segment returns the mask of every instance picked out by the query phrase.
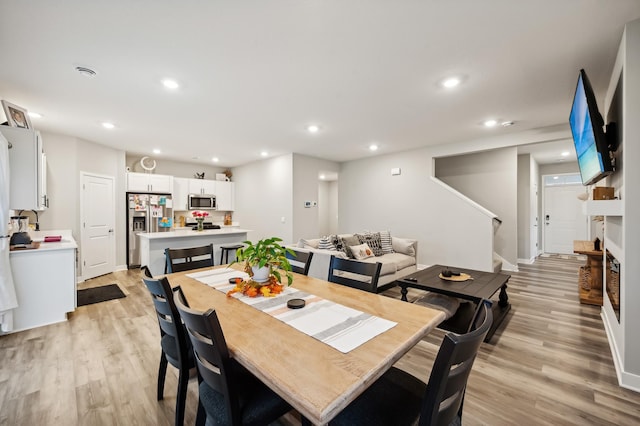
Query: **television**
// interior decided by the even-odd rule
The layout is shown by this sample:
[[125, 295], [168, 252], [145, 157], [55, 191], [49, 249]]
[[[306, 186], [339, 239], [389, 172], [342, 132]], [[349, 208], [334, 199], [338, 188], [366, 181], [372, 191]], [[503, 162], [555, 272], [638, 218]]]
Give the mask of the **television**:
[[583, 186], [590, 185], [611, 174], [614, 170], [607, 137], [604, 130], [604, 121], [598, 109], [594, 93], [585, 71], [581, 69], [579, 75], [569, 120]]

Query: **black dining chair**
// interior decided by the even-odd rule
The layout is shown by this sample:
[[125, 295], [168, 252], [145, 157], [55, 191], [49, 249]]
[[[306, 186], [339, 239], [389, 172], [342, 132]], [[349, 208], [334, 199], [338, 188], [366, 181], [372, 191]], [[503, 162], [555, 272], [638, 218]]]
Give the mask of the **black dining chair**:
[[198, 370], [199, 390], [199, 402], [196, 425], [204, 425], [206, 416], [206, 424], [225, 425], [266, 425], [278, 419], [292, 409], [288, 404], [230, 356], [224, 335], [215, 311], [211, 309], [204, 313], [190, 309], [182, 292], [179, 288], [174, 291], [174, 301], [186, 326], [187, 332], [192, 344]]
[[286, 252], [286, 256], [290, 261], [291, 267], [293, 272], [305, 275], [307, 275], [310, 267], [313, 256], [313, 252], [307, 252], [291, 249], [293, 254], [288, 251]]
[[377, 293], [377, 285], [379, 278], [382, 265], [380, 262], [373, 263], [369, 263], [340, 258], [332, 255], [330, 260], [330, 264], [328, 277], [328, 281], [340, 284], [374, 293]]
[[185, 406], [189, 376], [189, 370], [195, 367], [193, 352], [179, 313], [174, 303], [171, 286], [167, 278], [154, 279], [143, 276], [143, 281], [150, 293], [154, 304], [160, 330], [161, 355], [158, 373], [157, 394], [157, 400], [163, 400], [165, 380], [168, 362], [179, 370], [179, 375], [176, 402], [175, 422], [176, 426], [182, 426], [184, 421]]
[[208, 244], [210, 245], [190, 248], [174, 249], [169, 248], [165, 249], [165, 256], [166, 262], [165, 273], [169, 273], [178, 272], [206, 267], [214, 266], [214, 260], [213, 256], [214, 252], [213, 244]]
[[428, 384], [400, 369], [393, 367], [389, 370], [335, 418], [329, 425], [344, 426], [366, 425], [371, 426], [384, 426], [391, 425], [398, 426], [418, 424], [422, 426], [433, 425], [461, 425], [463, 403], [467, 380], [480, 346], [491, 326], [493, 319], [489, 301], [483, 301], [472, 324], [473, 330], [468, 333], [459, 335], [451, 333], [446, 334], [433, 364]]

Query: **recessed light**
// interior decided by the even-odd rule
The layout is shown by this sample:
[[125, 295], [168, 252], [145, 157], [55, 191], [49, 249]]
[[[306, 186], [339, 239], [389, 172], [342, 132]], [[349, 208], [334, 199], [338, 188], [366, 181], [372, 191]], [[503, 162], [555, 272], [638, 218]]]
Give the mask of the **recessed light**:
[[41, 114], [34, 112], [28, 112], [29, 117], [34, 118], [42, 118], [43, 116]]
[[312, 124], [307, 126], [307, 131], [312, 134], [318, 133], [320, 129], [321, 128], [317, 125]]
[[164, 79], [162, 82], [162, 83], [165, 87], [165, 88], [174, 90], [178, 88], [179, 88], [179, 84], [174, 80], [170, 79]]
[[322, 180], [326, 179], [325, 178], [325, 175], [323, 174], [322, 174], [318, 177]]
[[497, 120], [491, 119], [489, 120], [487, 120], [483, 123], [485, 127], [493, 127], [497, 125]]
[[565, 157], [570, 155], [570, 152], [569, 151], [565, 151], [561, 153], [561, 156]]
[[216, 163], [219, 162], [219, 158], [217, 157], [213, 157], [211, 161]]
[[267, 151], [262, 151], [260, 155], [263, 157], [267, 157], [269, 155]]
[[161, 154], [161, 150], [159, 149], [154, 149], [151, 151], [155, 154]]
[[513, 121], [503, 121], [505, 122], [501, 122], [501, 126], [506, 127], [507, 127], [511, 126], [515, 124]]
[[95, 71], [87, 67], [80, 66], [76, 66], [75, 69], [78, 72], [82, 75], [86, 77], [93, 77], [98, 73]]
[[369, 150], [372, 151], [377, 151], [379, 147], [375, 144], [372, 144], [369, 146]]
[[461, 83], [461, 79], [458, 77], [449, 77], [442, 81], [441, 85], [446, 88], [453, 88], [457, 86]]
[[109, 129], [114, 129], [115, 127], [116, 126], [112, 123], [108, 122], [103, 122], [102, 125], [104, 128]]

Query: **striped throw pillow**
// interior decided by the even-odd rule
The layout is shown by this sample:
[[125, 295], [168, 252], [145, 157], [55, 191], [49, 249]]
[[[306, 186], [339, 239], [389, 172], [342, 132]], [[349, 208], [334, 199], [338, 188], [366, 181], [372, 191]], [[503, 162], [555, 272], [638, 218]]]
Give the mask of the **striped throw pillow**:
[[329, 250], [336, 250], [336, 246], [334, 245], [332, 240], [332, 236], [323, 236], [320, 240], [318, 244], [318, 249]]
[[394, 253], [393, 247], [392, 246], [392, 242], [391, 238], [390, 231], [380, 231], [379, 233], [380, 235], [382, 252], [385, 254], [390, 253]]

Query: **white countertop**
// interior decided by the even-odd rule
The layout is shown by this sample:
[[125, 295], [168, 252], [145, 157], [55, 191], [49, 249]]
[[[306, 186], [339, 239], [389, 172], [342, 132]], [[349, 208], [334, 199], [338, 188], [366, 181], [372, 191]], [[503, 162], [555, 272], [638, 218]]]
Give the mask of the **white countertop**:
[[251, 230], [233, 227], [228, 227], [228, 228], [205, 230], [201, 231], [185, 230], [180, 230], [164, 232], [140, 233], [138, 237], [153, 240], [177, 238], [190, 237], [208, 237], [220, 235], [222, 236], [226, 235], [245, 234], [251, 231]]
[[[33, 242], [39, 242], [41, 243], [38, 249], [27, 249], [10, 251], [11, 255], [18, 253], [36, 253], [54, 250], [77, 249], [77, 244], [72, 235], [71, 230], [53, 230], [51, 231], [29, 231], [29, 234]], [[63, 237], [60, 242], [43, 242], [46, 236], [59, 236]]]

